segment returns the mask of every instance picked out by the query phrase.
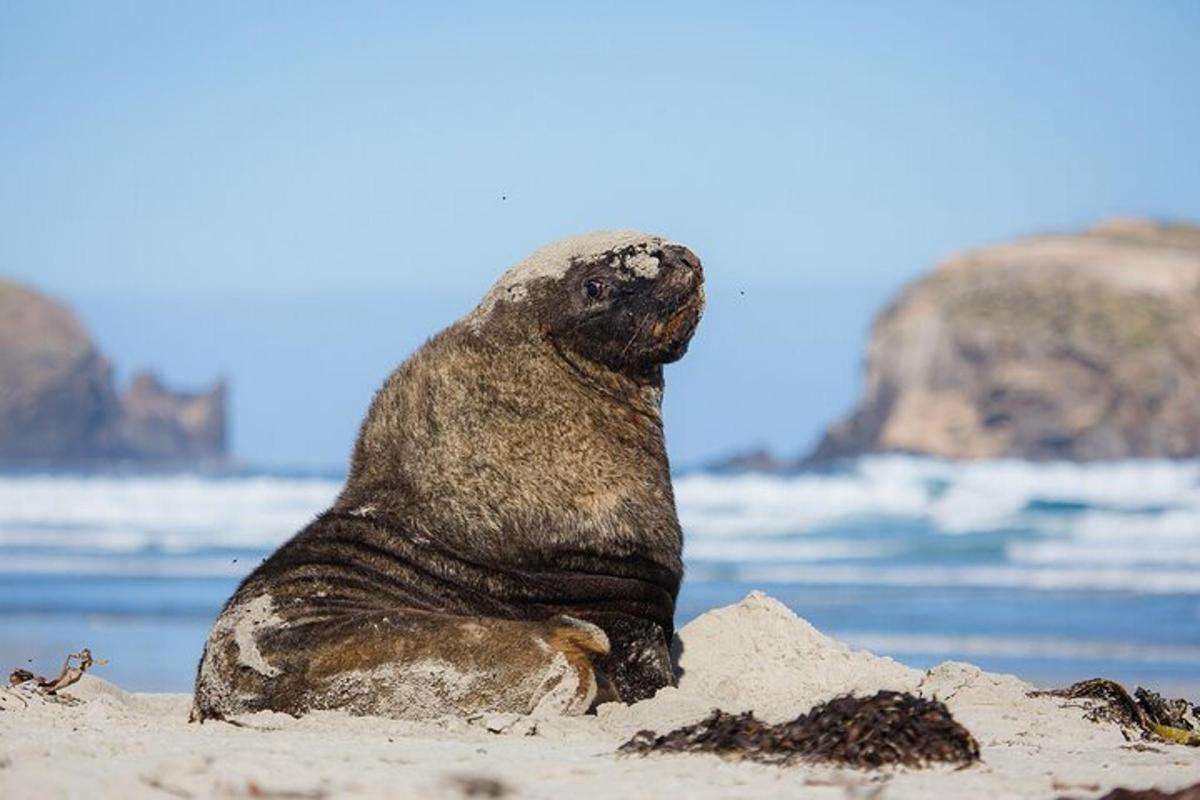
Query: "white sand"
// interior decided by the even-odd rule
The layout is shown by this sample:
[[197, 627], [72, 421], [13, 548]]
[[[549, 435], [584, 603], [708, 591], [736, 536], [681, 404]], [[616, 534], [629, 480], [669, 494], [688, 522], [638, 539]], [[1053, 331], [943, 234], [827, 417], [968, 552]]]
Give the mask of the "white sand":
[[[244, 718], [245, 728], [222, 723], [188, 724], [189, 696], [130, 694], [89, 675], [66, 692], [82, 701], [71, 706], [15, 690], [0, 693], [0, 798], [105, 797], [440, 797], [489, 796], [570, 798], [613, 797], [1012, 798], [1095, 797], [1116, 786], [1175, 789], [1200, 781], [1200, 749], [1126, 740], [1116, 725], [1085, 721], [1082, 704], [1026, 695], [1032, 687], [1010, 676], [990, 674], [966, 664], [946, 663], [926, 673], [847, 647], [823, 635], [771, 598], [754, 594], [740, 604], [708, 613], [681, 630], [681, 684], [635, 706], [605, 705], [594, 718], [513, 717], [417, 723], [319, 713], [300, 719], [265, 713]], [[615, 757], [614, 749], [641, 728], [665, 731], [698, 719], [715, 706], [731, 711], [750, 709], [772, 722], [792, 718], [818, 702], [846, 692], [870, 693], [887, 687], [940, 698], [981, 743], [983, 763], [967, 769], [861, 771], [820, 766], [773, 767], [704, 756]]]

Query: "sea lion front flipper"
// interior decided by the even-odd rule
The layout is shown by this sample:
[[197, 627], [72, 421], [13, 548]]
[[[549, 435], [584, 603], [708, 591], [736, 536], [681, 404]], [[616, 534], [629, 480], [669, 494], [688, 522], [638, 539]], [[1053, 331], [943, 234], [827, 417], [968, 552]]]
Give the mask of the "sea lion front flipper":
[[652, 621], [623, 615], [601, 613], [589, 615], [589, 620], [604, 629], [611, 644], [611, 652], [596, 657], [595, 666], [602, 673], [612, 692], [623, 702], [632, 703], [652, 697], [660, 688], [676, 685], [666, 634], [660, 626]]
[[567, 616], [538, 621], [459, 616], [409, 609], [345, 613], [315, 619], [276, 613], [267, 594], [231, 604], [213, 629], [200, 667], [193, 718], [204, 719], [268, 709], [297, 715], [320, 709], [342, 709], [357, 714], [417, 718], [497, 712], [583, 714], [590, 708], [598, 690], [592, 659], [608, 653], [608, 639], [599, 627]]
[[603, 630], [597, 626], [574, 617], [559, 615], [544, 623], [550, 634], [542, 639], [551, 649], [551, 662], [537, 693], [539, 697], [534, 708], [535, 713], [581, 714], [589, 710], [599, 698], [600, 680], [593, 663], [594, 659], [608, 655], [610, 648], [609, 640]]

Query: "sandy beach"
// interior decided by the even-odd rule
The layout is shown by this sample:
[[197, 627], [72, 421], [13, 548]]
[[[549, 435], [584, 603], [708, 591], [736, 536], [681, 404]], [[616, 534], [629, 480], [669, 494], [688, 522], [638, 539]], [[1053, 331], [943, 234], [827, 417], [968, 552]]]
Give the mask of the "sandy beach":
[[[128, 693], [90, 674], [64, 692], [69, 698], [47, 698], [19, 687], [0, 694], [0, 796], [7, 798], [92, 797], [666, 797], [768, 797], [781, 796], [888, 798], [966, 797], [1097, 798], [1117, 786], [1172, 790], [1200, 782], [1200, 749], [1126, 737], [1118, 725], [1085, 720], [1088, 702], [1029, 695], [1033, 687], [1013, 677], [984, 672], [968, 664], [949, 662], [924, 672], [846, 646], [826, 636], [770, 597], [755, 593], [738, 604], [707, 613], [680, 631], [680, 684], [634, 706], [606, 704], [593, 716], [577, 718], [490, 717], [412, 723], [318, 712], [301, 719], [262, 713], [227, 723], [188, 724], [189, 695]], [[705, 755], [617, 756], [616, 749], [641, 729], [663, 732], [703, 718], [711, 709], [750, 710], [771, 723], [789, 720], [821, 702], [846, 693], [869, 694], [883, 688], [939, 698], [979, 742], [983, 762], [967, 768], [857, 770], [823, 765], [772, 766]]]

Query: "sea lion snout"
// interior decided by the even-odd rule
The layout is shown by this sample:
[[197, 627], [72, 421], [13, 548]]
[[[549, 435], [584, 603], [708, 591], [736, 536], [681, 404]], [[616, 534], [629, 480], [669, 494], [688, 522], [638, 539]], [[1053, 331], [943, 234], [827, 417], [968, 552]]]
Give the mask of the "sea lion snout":
[[681, 245], [665, 245], [661, 251], [660, 260], [665, 273], [663, 280], [684, 297], [684, 305], [695, 305], [697, 311], [702, 311], [705, 299], [703, 290], [704, 282], [703, 269], [700, 259], [689, 249]]
[[689, 281], [696, 284], [701, 283], [703, 271], [700, 260], [691, 250], [684, 246], [676, 244], [665, 244], [660, 251], [654, 254], [660, 261], [662, 267], [674, 273], [672, 280]]
[[688, 248], [677, 244], [665, 244], [659, 249], [652, 251], [649, 255], [659, 264], [655, 279], [659, 295], [671, 305], [689, 303], [692, 294], [700, 290], [702, 296], [703, 276], [703, 269], [699, 258]]
[[654, 255], [660, 260], [660, 294], [665, 298], [662, 318], [652, 326], [651, 333], [664, 349], [660, 359], [664, 362], [676, 361], [684, 355], [704, 310], [705, 300], [702, 265], [699, 258], [690, 250], [682, 245], [668, 244]]

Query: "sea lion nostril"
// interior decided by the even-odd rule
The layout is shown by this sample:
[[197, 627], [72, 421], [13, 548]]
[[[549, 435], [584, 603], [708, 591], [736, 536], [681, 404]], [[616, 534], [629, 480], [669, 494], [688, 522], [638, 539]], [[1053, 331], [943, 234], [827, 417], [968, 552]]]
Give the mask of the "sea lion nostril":
[[699, 259], [687, 248], [680, 246], [668, 246], [663, 248], [659, 256], [660, 260], [667, 266], [695, 272], [699, 272], [701, 268]]

